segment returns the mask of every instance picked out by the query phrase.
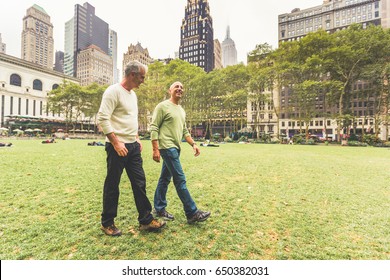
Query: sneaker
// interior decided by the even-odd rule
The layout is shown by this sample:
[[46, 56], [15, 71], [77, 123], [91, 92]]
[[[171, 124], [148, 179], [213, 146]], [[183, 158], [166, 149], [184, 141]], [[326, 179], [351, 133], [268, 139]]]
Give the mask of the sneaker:
[[113, 224], [107, 227], [102, 226], [101, 229], [106, 235], [113, 236], [120, 236], [122, 234], [121, 230], [118, 229], [115, 225], [116, 224]]
[[196, 222], [202, 222], [208, 219], [211, 214], [210, 212], [206, 212], [199, 210], [190, 218], [187, 218], [187, 220], [188, 224], [192, 224]]
[[174, 216], [168, 212], [165, 209], [161, 211], [155, 211], [155, 215], [158, 217], [160, 217], [164, 219], [165, 220], [170, 220], [170, 221], [174, 220]]
[[142, 231], [157, 231], [164, 227], [166, 224], [166, 222], [164, 221], [160, 221], [156, 219], [153, 219], [150, 223], [145, 225], [146, 224], [140, 224], [139, 230], [140, 229]]

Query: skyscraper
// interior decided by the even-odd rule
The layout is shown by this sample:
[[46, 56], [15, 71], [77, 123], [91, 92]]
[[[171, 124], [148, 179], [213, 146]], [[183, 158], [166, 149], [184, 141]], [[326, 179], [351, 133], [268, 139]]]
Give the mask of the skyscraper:
[[21, 58], [27, 61], [29, 61], [53, 70], [54, 43], [53, 34], [53, 26], [50, 21], [50, 17], [43, 8], [37, 5], [34, 5], [28, 9], [26, 15], [23, 19], [23, 29], [21, 37]]
[[113, 30], [109, 29], [109, 54], [112, 58], [113, 68], [113, 82], [115, 83], [119, 82], [119, 71], [117, 63], [118, 56], [117, 45], [118, 45], [117, 42], [118, 38], [117, 37], [117, 32]]
[[223, 68], [222, 61], [222, 52], [221, 45], [218, 39], [215, 39], [214, 42], [214, 56], [215, 60], [214, 65], [215, 69], [219, 69]]
[[63, 73], [64, 71], [64, 52], [60, 51], [56, 51], [55, 54], [55, 59], [54, 70]]
[[226, 67], [230, 65], [234, 65], [237, 64], [237, 51], [235, 46], [235, 42], [231, 39], [230, 34], [230, 26], [227, 27], [227, 28], [225, 40], [222, 43], [222, 61], [223, 67]]
[[214, 70], [214, 48], [213, 27], [213, 23], [210, 11], [208, 0], [188, 0], [185, 10], [185, 16], [182, 21], [181, 30], [181, 37], [180, 41], [179, 58], [202, 68], [207, 72]]
[[74, 17], [65, 24], [65, 55], [64, 68], [65, 74], [77, 77], [77, 54], [92, 45], [99, 47], [104, 53], [109, 54], [109, 25], [104, 21], [95, 15], [95, 8], [87, 2], [82, 5], [76, 4], [75, 7], [75, 12]]

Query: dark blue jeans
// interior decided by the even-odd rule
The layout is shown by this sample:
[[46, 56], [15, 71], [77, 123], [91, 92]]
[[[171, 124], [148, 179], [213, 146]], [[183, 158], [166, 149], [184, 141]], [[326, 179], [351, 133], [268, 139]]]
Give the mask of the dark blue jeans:
[[163, 161], [161, 173], [155, 193], [154, 198], [154, 206], [157, 211], [161, 211], [165, 209], [167, 205], [166, 195], [168, 187], [172, 177], [178, 195], [183, 205], [184, 210], [187, 217], [191, 217], [196, 213], [197, 209], [196, 205], [191, 196], [186, 186], [186, 179], [179, 159], [180, 155], [180, 150], [173, 148], [168, 149], [161, 149], [160, 154], [163, 159]]
[[103, 194], [103, 208], [101, 222], [103, 226], [108, 226], [114, 223], [114, 220], [117, 215], [118, 202], [119, 198], [119, 184], [124, 168], [131, 183], [131, 185], [135, 202], [139, 215], [138, 220], [140, 224], [148, 224], [152, 221], [153, 217], [151, 213], [152, 208], [149, 200], [146, 195], [146, 180], [144, 171], [142, 166], [143, 162], [141, 155], [139, 142], [124, 144], [128, 150], [127, 156], [123, 157], [119, 156], [111, 143], [106, 143], [105, 149], [107, 154], [107, 174], [104, 185]]

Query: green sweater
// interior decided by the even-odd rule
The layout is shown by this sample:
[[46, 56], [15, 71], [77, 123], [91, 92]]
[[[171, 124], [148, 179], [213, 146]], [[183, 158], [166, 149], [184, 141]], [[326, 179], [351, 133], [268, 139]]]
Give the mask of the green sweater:
[[184, 109], [179, 105], [177, 105], [168, 100], [165, 100], [157, 105], [154, 111], [151, 126], [151, 140], [158, 140], [159, 144], [159, 149], [163, 149], [174, 148], [180, 149], [180, 144], [183, 137], [190, 136], [189, 132], [186, 126], [185, 119], [186, 115]]

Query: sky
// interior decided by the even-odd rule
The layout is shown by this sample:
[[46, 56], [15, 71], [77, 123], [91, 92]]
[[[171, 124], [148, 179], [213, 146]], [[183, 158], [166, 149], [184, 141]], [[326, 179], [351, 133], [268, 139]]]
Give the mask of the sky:
[[[64, 51], [64, 38], [65, 22], [73, 17], [75, 4], [82, 4], [88, 2], [95, 7], [95, 14], [109, 24], [110, 28], [116, 31], [118, 35], [118, 66], [120, 67], [123, 56], [130, 44], [141, 43], [142, 47], [147, 48], [151, 57], [156, 59], [173, 58], [180, 45], [180, 27], [184, 17], [187, 0], [97, 0], [81, 1], [68, 0], [64, 1], [46, 0], [16, 0], [10, 1], [0, 9], [0, 30], [2, 42], [6, 44], [6, 54], [20, 58], [21, 37], [23, 18], [26, 14], [27, 9], [36, 4], [43, 8], [49, 15], [54, 28], [54, 50]], [[278, 15], [291, 12], [295, 8], [305, 9], [322, 4], [324, 0], [209, 0], [210, 12], [213, 19], [214, 39], [218, 39], [221, 43], [225, 39], [227, 26], [230, 25], [230, 34], [236, 45], [238, 62], [246, 62], [246, 54], [255, 49], [257, 44], [267, 43], [276, 48], [278, 40]]]

